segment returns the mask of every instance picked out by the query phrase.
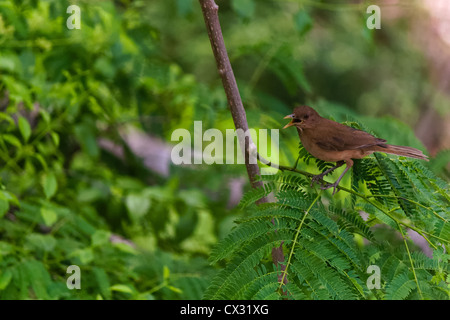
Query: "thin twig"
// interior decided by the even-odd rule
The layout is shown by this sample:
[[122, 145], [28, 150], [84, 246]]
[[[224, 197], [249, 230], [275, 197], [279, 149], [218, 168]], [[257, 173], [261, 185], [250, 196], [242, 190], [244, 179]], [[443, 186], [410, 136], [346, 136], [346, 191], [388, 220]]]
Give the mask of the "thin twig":
[[289, 268], [295, 247], [296, 243], [297, 245], [297, 240], [306, 217], [309, 213], [316, 202], [320, 199], [321, 193], [320, 191], [317, 196], [312, 202], [308, 209], [305, 212], [299, 225], [297, 229], [289, 255], [285, 270], [282, 271], [282, 276], [279, 289], [281, 290], [282, 286], [285, 284], [285, 280], [287, 273], [288, 268]]
[[410, 251], [404, 233], [400, 224], [398, 224], [398, 227], [404, 242], [404, 243], [408, 256], [411, 266], [414, 278], [417, 286], [418, 292], [422, 300], [424, 300], [424, 298], [419, 284], [418, 279], [416, 274], [414, 265]]
[[431, 208], [421, 204], [418, 202], [404, 197], [400, 197], [395, 195], [380, 195], [374, 194], [376, 195], [369, 195], [368, 198], [374, 197], [374, 198], [378, 197], [389, 198], [400, 199], [406, 201], [407, 201], [423, 208], [430, 211], [438, 218], [446, 223], [449, 222], [449, 221], [441, 216]]

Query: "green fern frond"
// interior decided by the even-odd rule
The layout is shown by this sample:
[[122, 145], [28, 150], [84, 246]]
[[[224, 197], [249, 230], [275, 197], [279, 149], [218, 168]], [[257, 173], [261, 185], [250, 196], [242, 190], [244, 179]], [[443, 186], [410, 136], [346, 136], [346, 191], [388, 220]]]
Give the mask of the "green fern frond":
[[415, 199], [415, 191], [408, 178], [402, 170], [400, 170], [398, 165], [390, 159], [379, 154], [375, 153], [375, 157], [376, 157], [382, 172], [387, 178], [394, 192], [397, 197], [397, 201], [399, 205], [402, 209], [405, 214], [411, 217], [415, 213], [417, 213], [417, 208], [412, 203], [403, 199]]
[[265, 270], [262, 272], [258, 272], [258, 275], [237, 292], [235, 296], [230, 298], [235, 299], [265, 300], [270, 300], [277, 299], [281, 298], [281, 294], [277, 290], [279, 285], [278, 280], [278, 272], [277, 270], [269, 272]]
[[398, 255], [402, 255], [403, 251], [391, 252], [392, 249], [389, 244], [385, 244], [383, 247], [384, 254], [377, 263], [381, 266], [381, 272], [383, 279], [386, 283], [391, 283], [393, 279], [397, 276], [402, 273], [407, 272], [408, 266], [406, 262]]
[[[294, 262], [291, 267], [291, 272], [294, 274], [289, 277], [293, 279], [295, 274], [302, 287], [297, 286], [295, 287], [308, 298], [305, 299], [314, 300], [331, 300], [332, 296], [319, 279], [315, 275], [312, 269], [304, 267], [302, 264], [294, 260]], [[282, 286], [288, 290], [289, 286]]]
[[309, 185], [309, 181], [305, 178], [297, 174], [289, 172], [284, 172], [282, 171], [274, 175], [266, 175], [260, 178], [264, 181], [275, 183], [282, 189], [283, 186], [288, 186], [299, 189], [299, 187], [308, 187]]
[[319, 281], [326, 291], [328, 296], [332, 299], [345, 300], [357, 299], [357, 293], [344, 281], [339, 273], [335, 268], [331, 268], [318, 257], [311, 253], [299, 249], [295, 254], [295, 262], [293, 263], [294, 267], [297, 271], [300, 269], [305, 268], [311, 272]]
[[254, 203], [258, 200], [266, 196], [272, 192], [275, 188], [275, 184], [271, 183], [266, 183], [261, 187], [252, 189], [246, 193], [245, 193], [240, 202], [238, 206], [238, 207], [243, 208], [244, 208]]
[[283, 290], [285, 290], [287, 297], [292, 300], [306, 300], [307, 296], [296, 282], [292, 281], [291, 281], [284, 285], [283, 286]]
[[327, 242], [321, 240], [320, 243], [325, 244], [329, 243], [341, 254], [345, 257], [345, 261], [352, 263], [357, 269], [361, 266], [361, 262], [356, 253], [354, 239], [352, 235], [345, 230], [339, 228], [336, 222], [330, 219], [317, 210], [312, 210], [310, 214], [311, 216], [317, 223], [308, 223], [307, 226], [315, 231], [316, 233], [321, 235]]
[[[310, 186], [309, 176], [301, 172], [282, 171], [274, 175], [260, 177], [265, 187], [249, 191], [242, 199], [240, 207], [251, 213], [236, 220], [237, 226], [231, 230], [230, 234], [217, 244], [210, 257], [212, 263], [223, 261], [227, 264], [214, 278], [203, 297], [207, 299], [363, 299], [371, 298], [400, 299], [450, 298], [449, 275], [449, 262], [441, 247], [450, 248], [450, 198], [448, 194], [448, 184], [439, 179], [419, 161], [400, 158], [391, 159], [379, 153], [371, 157], [355, 161], [351, 181], [351, 189], [341, 188], [352, 197], [347, 198], [337, 197], [327, 198]], [[433, 259], [421, 254], [407, 237], [406, 229], [412, 229], [425, 239], [433, 250]], [[367, 267], [375, 264], [380, 267], [381, 289], [368, 289], [365, 282], [368, 278]], [[277, 268], [269, 262], [271, 250], [282, 243], [286, 254], [286, 262], [279, 261]], [[270, 193], [274, 195], [275, 202], [255, 205], [257, 200]], [[302, 147], [298, 153], [303, 163], [311, 161], [312, 156]], [[316, 161], [317, 168], [321, 171], [328, 167], [328, 163]], [[368, 215], [367, 220], [361, 217], [361, 211]]]
[[373, 233], [370, 228], [367, 224], [357, 212], [353, 211], [349, 211], [349, 212], [330, 206], [330, 211], [337, 216], [337, 223], [343, 228], [353, 233], [357, 233], [361, 235], [369, 241], [374, 242], [375, 240]]
[[386, 299], [391, 300], [403, 300], [407, 298], [416, 287], [416, 284], [413, 279], [410, 279], [406, 273], [402, 273], [397, 275], [388, 286], [386, 290]]
[[412, 255], [414, 262], [415, 268], [418, 269], [422, 269], [432, 271], [439, 271], [440, 268], [439, 261], [435, 260], [428, 257], [423, 253], [421, 252], [414, 252], [410, 255]]
[[225, 268], [218, 273], [205, 293], [205, 299], [224, 299], [234, 295], [234, 292], [238, 291], [249, 282], [259, 275], [253, 270], [260, 262], [262, 258], [269, 254], [272, 248], [279, 245], [283, 242], [287, 243], [292, 241], [292, 233], [286, 230], [277, 229], [270, 233], [262, 235], [254, 239], [250, 242], [246, 242], [239, 252], [237, 252]]
[[444, 240], [450, 241], [450, 222], [438, 221], [437, 221], [435, 225], [434, 234], [438, 237]]
[[212, 250], [209, 260], [211, 263], [215, 263], [226, 258], [241, 248], [241, 247], [245, 242], [249, 242], [265, 234], [273, 229], [273, 225], [269, 221], [265, 221], [257, 220], [250, 223], [242, 224], [239, 225], [225, 238]]

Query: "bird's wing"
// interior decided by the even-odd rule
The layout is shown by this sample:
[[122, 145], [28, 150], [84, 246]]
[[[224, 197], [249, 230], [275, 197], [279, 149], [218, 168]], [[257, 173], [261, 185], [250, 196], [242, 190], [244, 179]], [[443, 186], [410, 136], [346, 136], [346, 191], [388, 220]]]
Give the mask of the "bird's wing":
[[384, 146], [386, 140], [377, 138], [370, 134], [364, 131], [358, 130], [348, 126], [340, 124], [335, 122], [331, 131], [329, 126], [321, 126], [323, 132], [320, 132], [319, 138], [315, 142], [319, 147], [325, 150], [335, 151], [339, 151], [360, 149], [372, 146]]

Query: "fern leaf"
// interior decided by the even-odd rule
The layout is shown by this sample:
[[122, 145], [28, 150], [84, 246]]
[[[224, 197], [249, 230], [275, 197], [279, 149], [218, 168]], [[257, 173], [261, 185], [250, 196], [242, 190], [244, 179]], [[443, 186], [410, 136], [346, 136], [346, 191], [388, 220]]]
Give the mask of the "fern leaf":
[[348, 212], [340, 209], [335, 208], [331, 205], [330, 211], [338, 216], [337, 223], [342, 227], [351, 232], [357, 233], [361, 235], [370, 241], [375, 241], [373, 233], [370, 228], [362, 218], [357, 212], [353, 211]]
[[240, 252], [236, 254], [231, 262], [222, 270], [215, 277], [205, 293], [205, 299], [225, 299], [233, 295], [234, 292], [238, 291], [249, 282], [259, 275], [252, 269], [259, 264], [260, 260], [270, 252], [275, 246], [279, 246], [281, 242], [290, 242], [293, 237], [291, 231], [277, 229], [276, 232], [272, 232], [261, 236], [248, 243], [242, 248]]
[[343, 300], [351, 300], [356, 298], [356, 294], [352, 292], [350, 288], [342, 279], [339, 274], [335, 269], [327, 267], [325, 263], [317, 257], [310, 253], [298, 249], [295, 253], [296, 263], [298, 263], [295, 268], [298, 270], [301, 268], [306, 268], [310, 270], [318, 279], [322, 284], [327, 291], [330, 296], [334, 299]]
[[406, 299], [411, 292], [413, 290], [416, 288], [416, 284], [414, 280], [410, 279], [406, 273], [402, 273], [397, 275], [388, 286], [386, 290], [386, 299], [391, 300], [402, 300]]
[[302, 291], [302, 289], [293, 281], [291, 281], [284, 285], [283, 285], [282, 289], [285, 291], [288, 297], [289, 298], [295, 300], [306, 300], [307, 298], [306, 294]]
[[275, 188], [275, 185], [272, 183], [268, 183], [261, 186], [263, 187], [258, 188], [254, 188], [249, 191], [249, 192], [245, 193], [240, 202], [238, 208], [243, 208], [249, 206], [249, 205], [254, 203], [258, 200], [266, 196], [272, 192]]
[[240, 249], [244, 242], [248, 242], [264, 234], [273, 229], [273, 225], [271, 225], [269, 221], [252, 221], [254, 222], [239, 225], [225, 238], [216, 245], [213, 249], [210, 256], [209, 260], [211, 263], [215, 263], [226, 258], [232, 254], [236, 251]]

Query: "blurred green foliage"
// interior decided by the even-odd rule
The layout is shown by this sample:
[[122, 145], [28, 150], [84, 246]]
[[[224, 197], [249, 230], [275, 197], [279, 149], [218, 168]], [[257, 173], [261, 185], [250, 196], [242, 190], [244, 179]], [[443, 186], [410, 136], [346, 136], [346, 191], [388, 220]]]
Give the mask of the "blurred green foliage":
[[[215, 223], [212, 213], [217, 204], [208, 200], [195, 183], [190, 187], [180, 182], [184, 177], [175, 175], [167, 180], [148, 170], [128, 148], [118, 133], [122, 125], [129, 124], [166, 139], [174, 127], [189, 127], [190, 121], [206, 108], [194, 108], [201, 99], [206, 107], [218, 99], [224, 108], [225, 102], [220, 94], [211, 98], [204, 87], [164, 56], [160, 46], [162, 34], [142, 12], [150, 11], [146, 3], [116, 4], [112, 1], [88, 2], [81, 3], [82, 21], [80, 30], [66, 28], [66, 3], [59, 1], [4, 1], [0, 4], [1, 22], [0, 87], [2, 92], [0, 154], [1, 159], [0, 224], [0, 298], [77, 299], [109, 299], [200, 298], [212, 270], [205, 258], [212, 244], [216, 242]], [[79, 265], [82, 271], [81, 290], [68, 290], [66, 286], [66, 269], [71, 264]], [[124, 161], [120, 161], [100, 148], [97, 140], [106, 137], [126, 149]]]
[[[128, 125], [170, 143], [171, 132], [179, 127], [192, 130], [194, 120], [203, 120], [203, 127], [233, 128], [224, 92], [217, 74], [199, 5], [196, 0], [144, 1], [78, 1], [81, 11], [81, 30], [69, 30], [66, 25], [68, 3], [55, 0], [0, 1], [0, 299], [200, 299], [216, 270], [207, 261], [212, 246], [230, 230], [233, 218], [241, 213], [228, 207], [228, 179], [246, 177], [243, 166], [202, 166], [198, 168], [171, 167], [169, 178], [148, 169], [124, 141], [121, 130]], [[422, 78], [426, 64], [419, 51], [408, 42], [403, 21], [386, 31], [368, 32], [365, 26], [365, 10], [343, 4], [332, 5], [329, 11], [321, 1], [275, 1], [233, 0], [220, 2], [220, 16], [225, 39], [247, 112], [249, 126], [253, 128], [282, 128], [282, 117], [298, 102], [314, 105], [321, 114], [342, 121], [357, 118], [381, 135], [390, 137], [390, 142], [422, 147], [410, 128], [417, 120], [417, 101], [435, 89]], [[298, 137], [288, 131], [280, 133], [281, 163], [293, 163], [297, 155]], [[67, 267], [74, 264], [82, 269], [81, 290], [67, 290]], [[103, 137], [124, 149], [123, 158], [119, 159], [98, 144]], [[433, 167], [438, 175], [443, 169], [442, 158]], [[392, 119], [400, 118], [407, 124]]]

